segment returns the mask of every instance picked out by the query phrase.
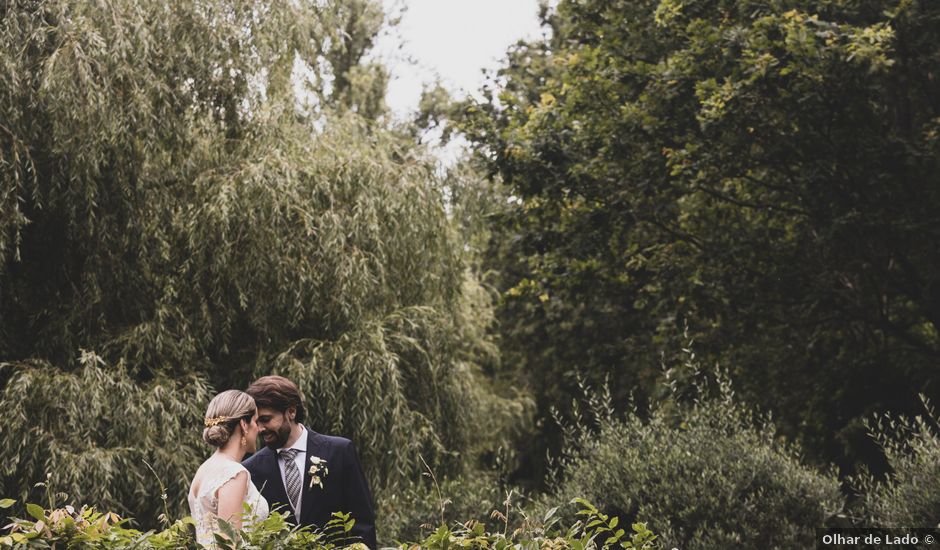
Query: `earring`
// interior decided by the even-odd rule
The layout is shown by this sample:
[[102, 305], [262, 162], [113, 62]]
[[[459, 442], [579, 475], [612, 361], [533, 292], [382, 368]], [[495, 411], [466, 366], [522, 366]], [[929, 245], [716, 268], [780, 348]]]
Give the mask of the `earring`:
[[240, 442], [241, 446], [243, 447], [247, 446], [247, 442], [246, 438], [244, 434], [242, 434]]

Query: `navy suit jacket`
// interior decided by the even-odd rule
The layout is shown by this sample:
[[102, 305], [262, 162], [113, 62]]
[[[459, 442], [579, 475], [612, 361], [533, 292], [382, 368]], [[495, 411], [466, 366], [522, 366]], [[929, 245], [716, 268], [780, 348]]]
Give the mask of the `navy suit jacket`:
[[[372, 549], [376, 548], [375, 520], [371, 496], [355, 447], [351, 441], [344, 438], [319, 434], [307, 428], [307, 445], [299, 522], [292, 512], [280, 471], [276, 451], [266, 447], [245, 460], [243, 464], [250, 473], [252, 481], [273, 509], [278, 506], [280, 511], [289, 513], [288, 520], [295, 524], [312, 526], [322, 528], [331, 520], [333, 512], [349, 513], [355, 523], [350, 533]], [[321, 473], [322, 488], [315, 484], [311, 489], [309, 470], [311, 456], [317, 456], [326, 461], [329, 472], [325, 477]]]

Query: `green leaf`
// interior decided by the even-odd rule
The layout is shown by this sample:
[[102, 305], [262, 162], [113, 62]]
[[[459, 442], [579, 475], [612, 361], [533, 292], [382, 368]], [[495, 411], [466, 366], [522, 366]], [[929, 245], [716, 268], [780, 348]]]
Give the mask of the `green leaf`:
[[[222, 533], [231, 541], [235, 541], [237, 538], [237, 534], [232, 524], [220, 518], [218, 520], [219, 527]], [[217, 539], [219, 538], [217, 534]]]
[[590, 502], [585, 499], [580, 497], [576, 497], [569, 502], [573, 504], [578, 504], [587, 509], [596, 509]]
[[7, 499], [4, 499], [0, 500], [0, 509], [5, 509], [10, 507], [17, 502], [13, 499], [5, 498]]
[[46, 520], [43, 508], [38, 505], [31, 503], [26, 503], [26, 509], [27, 513], [38, 521], [42, 521]]
[[542, 522], [547, 523], [555, 514], [559, 508], [559, 507], [555, 506], [557, 507], [553, 507], [547, 511], [543, 518]]

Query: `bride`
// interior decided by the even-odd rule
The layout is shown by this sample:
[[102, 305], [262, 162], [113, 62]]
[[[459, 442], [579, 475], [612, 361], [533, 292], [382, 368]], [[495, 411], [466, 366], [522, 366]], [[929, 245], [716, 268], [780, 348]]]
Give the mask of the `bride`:
[[[215, 534], [220, 532], [218, 522], [219, 517], [229, 523], [238, 531], [246, 521], [261, 521], [269, 515], [269, 506], [251, 481], [249, 472], [240, 463], [247, 452], [255, 452], [259, 428], [257, 424], [257, 408], [252, 396], [237, 390], [229, 390], [216, 395], [208, 405], [204, 424], [203, 439], [217, 450], [198, 469], [192, 481], [188, 497], [191, 514], [196, 524], [197, 543], [215, 549]], [[244, 515], [243, 503], [249, 504], [251, 512], [249, 516]]]

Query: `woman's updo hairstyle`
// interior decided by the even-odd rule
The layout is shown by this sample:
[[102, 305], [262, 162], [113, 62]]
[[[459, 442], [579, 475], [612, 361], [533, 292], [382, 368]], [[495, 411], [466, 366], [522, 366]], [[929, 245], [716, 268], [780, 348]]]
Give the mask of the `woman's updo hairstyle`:
[[240, 420], [244, 419], [249, 422], [257, 410], [254, 399], [246, 393], [238, 390], [227, 390], [215, 396], [210, 402], [207, 409], [204, 421], [205, 428], [203, 432], [203, 438], [206, 443], [215, 447], [222, 447], [227, 443], [236, 429]]

